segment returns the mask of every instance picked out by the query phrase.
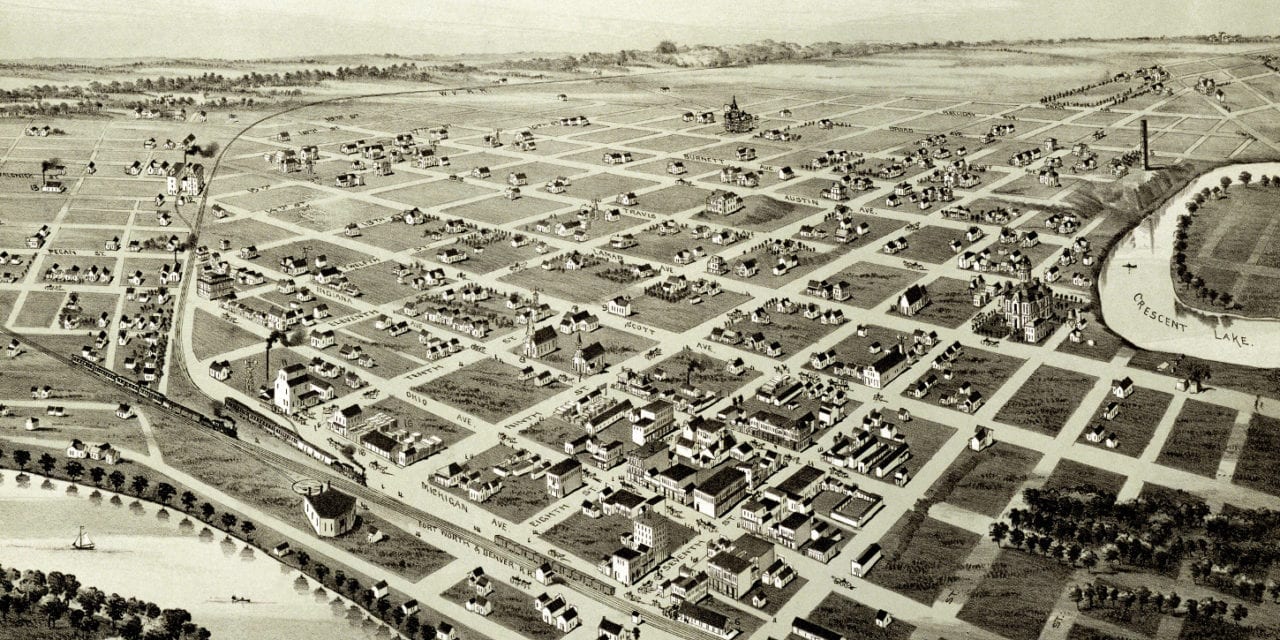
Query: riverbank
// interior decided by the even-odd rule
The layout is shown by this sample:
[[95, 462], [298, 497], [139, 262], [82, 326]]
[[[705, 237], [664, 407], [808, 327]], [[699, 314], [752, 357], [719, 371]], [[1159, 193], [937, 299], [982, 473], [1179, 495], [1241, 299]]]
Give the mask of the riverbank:
[[1280, 342], [1274, 339], [1280, 331], [1280, 321], [1236, 317], [1189, 308], [1179, 300], [1169, 266], [1174, 253], [1177, 219], [1185, 210], [1185, 204], [1204, 187], [1218, 185], [1220, 178], [1246, 171], [1259, 175], [1280, 171], [1280, 162], [1223, 166], [1201, 173], [1118, 240], [1103, 262], [1097, 281], [1098, 300], [1106, 326], [1138, 348], [1187, 355], [1214, 362], [1257, 367], [1280, 367]]
[[[307, 540], [286, 534], [256, 519], [251, 537], [237, 527], [247, 519], [244, 512], [163, 473], [132, 461], [129, 466], [136, 467], [139, 474], [148, 478], [148, 488], [134, 494], [112, 492], [108, 488], [91, 484], [78, 485], [87, 489], [118, 495], [121, 499], [173, 510], [241, 544], [254, 548], [259, 555], [274, 558], [277, 562], [306, 574], [308, 578], [359, 606], [364, 614], [397, 635], [402, 633], [393, 627], [395, 616], [389, 612], [400, 608], [390, 605], [380, 616], [378, 602], [398, 603], [413, 599], [394, 590], [385, 598], [374, 598], [368, 587], [382, 579], [338, 560]], [[25, 443], [18, 444], [0, 437], [6, 455], [0, 458], [0, 470], [21, 471], [14, 463], [13, 452], [20, 450], [30, 451], [33, 461], [47, 453], [61, 461], [62, 452]], [[174, 504], [174, 500], [159, 501], [151, 499], [162, 482], [175, 488], [174, 496], [180, 504]], [[63, 482], [78, 484], [66, 474], [65, 464], [51, 468], [48, 478]], [[269, 551], [286, 542], [291, 552], [283, 557], [272, 556]], [[43, 482], [47, 477], [27, 468], [33, 485]], [[403, 618], [402, 627], [407, 634], [410, 626], [420, 627], [426, 623], [414, 616], [417, 626]], [[190, 493], [195, 500], [183, 500], [185, 493]], [[85, 477], [95, 465], [86, 465]], [[233, 516], [234, 520], [222, 520], [225, 515]], [[161, 581], [173, 578], [167, 575]], [[476, 633], [470, 637], [483, 637]], [[127, 481], [122, 486], [133, 484]]]

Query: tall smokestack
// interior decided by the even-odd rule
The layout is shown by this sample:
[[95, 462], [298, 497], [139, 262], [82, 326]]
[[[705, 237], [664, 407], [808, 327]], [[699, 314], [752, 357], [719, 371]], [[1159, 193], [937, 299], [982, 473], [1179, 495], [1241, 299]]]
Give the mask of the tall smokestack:
[[1144, 171], [1150, 171], [1149, 143], [1148, 138], [1148, 124], [1147, 119], [1144, 118], [1140, 121], [1142, 157]]

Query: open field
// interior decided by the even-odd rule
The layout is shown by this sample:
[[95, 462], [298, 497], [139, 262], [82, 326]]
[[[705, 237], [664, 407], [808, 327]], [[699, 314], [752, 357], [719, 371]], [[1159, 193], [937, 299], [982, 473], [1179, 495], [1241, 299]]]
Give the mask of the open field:
[[752, 300], [751, 296], [729, 290], [723, 290], [720, 294], [702, 298], [699, 304], [691, 304], [688, 299], [677, 302], [671, 302], [654, 296], [646, 295], [639, 291], [628, 291], [627, 294], [632, 296], [633, 321], [657, 328], [675, 332], [683, 332], [708, 322], [726, 312]]
[[868, 638], [888, 640], [907, 640], [915, 630], [914, 626], [897, 619], [888, 628], [880, 628], [874, 623], [876, 608], [852, 600], [834, 591], [827, 595], [816, 607], [805, 616], [810, 621], [849, 638]]
[[959, 613], [959, 618], [1012, 640], [1033, 640], [1039, 637], [1047, 619], [1071, 575], [1071, 570], [1061, 563], [1035, 555], [1009, 549], [1002, 549], [990, 569]]
[[1185, 402], [1156, 461], [1161, 464], [1209, 477], [1215, 476], [1237, 413], [1231, 409], [1193, 399]]
[[929, 606], [955, 579], [954, 575], [981, 537], [975, 533], [958, 528], [928, 517], [919, 511], [910, 511], [894, 524], [880, 541], [885, 557], [867, 576], [869, 581], [907, 596]]
[[[940, 277], [925, 285], [929, 293], [930, 302], [916, 314], [915, 318], [921, 321], [953, 329], [963, 325], [979, 311], [972, 303], [972, 294], [968, 287], [968, 282], [956, 278]], [[896, 298], [889, 301], [896, 304]]]
[[262, 339], [237, 325], [244, 320], [237, 318], [234, 324], [224, 319], [215, 316], [203, 310], [196, 310], [195, 321], [192, 328], [193, 350], [197, 358], [204, 359], [252, 345], [263, 343]]
[[1062, 458], [1045, 483], [1043, 489], [1072, 489], [1082, 487], [1093, 487], [1105, 491], [1118, 492], [1123, 485], [1126, 476], [1110, 470], [1105, 470], [1066, 458]]
[[[1238, 181], [1227, 190], [1227, 195], [1224, 199], [1207, 198], [1193, 218], [1187, 232], [1186, 264], [1188, 272], [1203, 278], [1205, 290], [1231, 293], [1234, 299], [1233, 312], [1250, 317], [1280, 317], [1280, 297], [1270, 284], [1280, 273], [1280, 252], [1274, 248], [1280, 229], [1270, 214], [1280, 201], [1280, 190], [1255, 184], [1245, 188]], [[1186, 304], [1219, 312], [1223, 305], [1211, 303], [1195, 293], [1180, 287], [1180, 297]]]
[[1275, 474], [1275, 461], [1280, 453], [1280, 421], [1255, 413], [1248, 427], [1248, 435], [1239, 457], [1232, 481], [1237, 484], [1275, 495], [1280, 495], [1280, 475]]
[[488, 359], [484, 359], [457, 370], [414, 390], [446, 404], [475, 415], [489, 422], [496, 423], [550, 397], [563, 388], [558, 383], [543, 387], [536, 387], [532, 381], [517, 381], [517, 371], [514, 367]]
[[995, 416], [997, 421], [1034, 430], [1055, 437], [1098, 379], [1091, 376], [1042, 364], [1027, 380], [1023, 385]]
[[1003, 511], [1022, 485], [1032, 477], [1031, 472], [1041, 457], [1039, 452], [1003, 442], [998, 442], [991, 447], [980, 452], [975, 452], [967, 448], [961, 452], [927, 494], [928, 499], [942, 501], [995, 518]]

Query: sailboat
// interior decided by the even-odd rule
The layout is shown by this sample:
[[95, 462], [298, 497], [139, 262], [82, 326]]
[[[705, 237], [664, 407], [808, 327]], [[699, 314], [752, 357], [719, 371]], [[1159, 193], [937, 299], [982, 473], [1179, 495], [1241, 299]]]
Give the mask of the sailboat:
[[80, 525], [78, 535], [71, 545], [74, 550], [93, 550], [95, 547], [95, 543], [90, 539], [83, 526]]

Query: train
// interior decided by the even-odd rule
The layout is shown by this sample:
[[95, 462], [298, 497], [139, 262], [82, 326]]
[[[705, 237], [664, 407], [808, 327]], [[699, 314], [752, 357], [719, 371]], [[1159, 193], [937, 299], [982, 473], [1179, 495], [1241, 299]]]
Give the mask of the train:
[[136, 381], [120, 375], [78, 355], [74, 355], [69, 358], [72, 364], [88, 372], [98, 378], [111, 383], [144, 400], [149, 401], [161, 407], [170, 413], [186, 419], [203, 427], [233, 438], [239, 438], [235, 424], [220, 418], [213, 418], [173, 400], [161, 392], [142, 385]]

